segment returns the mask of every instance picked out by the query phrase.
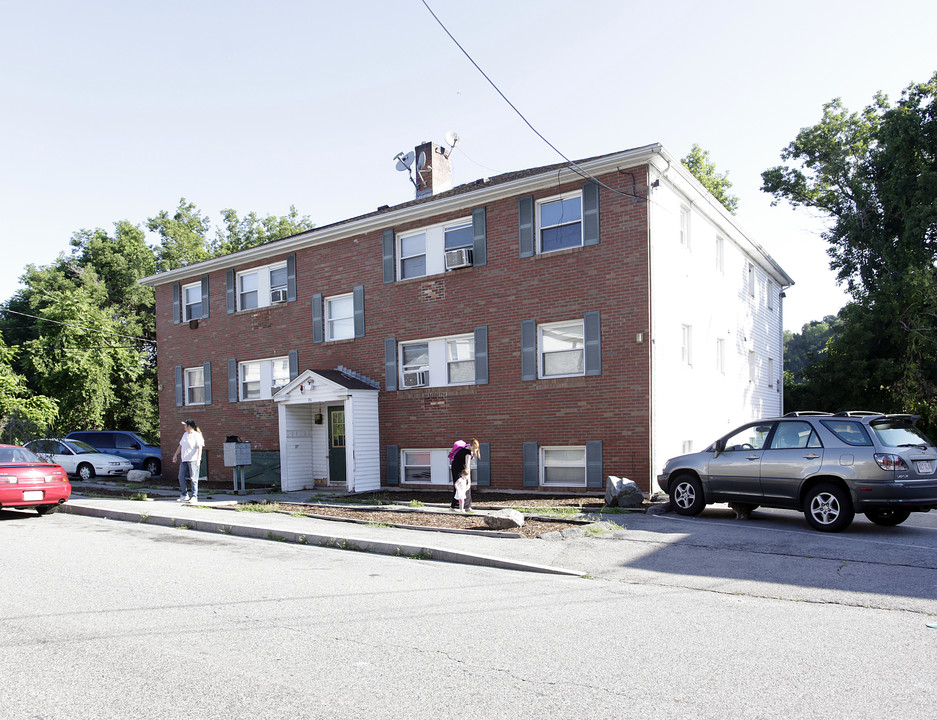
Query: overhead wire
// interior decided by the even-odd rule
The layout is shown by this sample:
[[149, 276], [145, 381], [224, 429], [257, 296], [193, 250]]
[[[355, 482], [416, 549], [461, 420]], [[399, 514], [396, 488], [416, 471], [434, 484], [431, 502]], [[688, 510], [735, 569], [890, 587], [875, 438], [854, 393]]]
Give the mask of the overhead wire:
[[532, 124], [524, 115], [510, 100], [458, 41], [432, 9], [426, 0], [420, 0], [437, 23], [459, 49], [491, 86], [537, 137], [538, 137], [568, 164], [569, 168], [582, 177], [588, 179], [615, 194], [625, 197], [647, 201], [648, 197], [626, 192], [610, 186], [597, 178], [569, 158], [532, 125]]
[[71, 323], [55, 320], [17, 311], [7, 308], [0, 308], [0, 312], [5, 313], [9, 313], [42, 321], [56, 324], [68, 327], [130, 340], [156, 345], [156, 341], [136, 336], [122, 334], [98, 329]]

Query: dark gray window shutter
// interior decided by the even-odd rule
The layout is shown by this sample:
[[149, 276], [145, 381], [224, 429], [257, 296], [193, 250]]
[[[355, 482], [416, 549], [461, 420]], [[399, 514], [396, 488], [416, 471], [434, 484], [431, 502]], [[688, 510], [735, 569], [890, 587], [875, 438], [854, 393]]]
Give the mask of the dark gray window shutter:
[[206, 275], [201, 277], [201, 318], [209, 318], [209, 276]]
[[585, 376], [601, 375], [602, 370], [601, 353], [601, 332], [600, 311], [584, 313], [584, 336]]
[[238, 402], [238, 368], [236, 359], [231, 358], [227, 360], [228, 376], [228, 402]]
[[180, 283], [174, 283], [172, 286], [172, 301], [173, 323], [178, 325], [181, 321], [182, 314], [181, 309], [181, 287]]
[[480, 455], [476, 463], [476, 479], [478, 487], [487, 487], [491, 485], [490, 458], [490, 443], [486, 442], [484, 443], [479, 443], [480, 449]]
[[396, 338], [385, 338], [384, 345], [385, 383], [385, 389], [389, 391], [397, 391], [397, 347]]
[[479, 326], [474, 329], [474, 346], [475, 368], [475, 384], [488, 384], [489, 380], [488, 369], [488, 330], [487, 326]]
[[603, 484], [603, 458], [602, 441], [587, 441], [586, 446], [586, 483], [588, 488], [600, 488]]
[[534, 200], [532, 196], [520, 197], [518, 202], [519, 208], [519, 257], [532, 257], [535, 253], [535, 234], [534, 211]]
[[383, 283], [393, 283], [395, 279], [395, 234], [393, 229], [383, 230], [382, 237], [382, 256], [383, 278]]
[[290, 350], [288, 356], [290, 381], [295, 380], [298, 375], [298, 350]]
[[287, 256], [287, 298], [288, 302], [294, 302], [297, 298], [296, 267], [296, 257], [295, 252]]
[[399, 446], [395, 445], [386, 445], [386, 452], [387, 473], [386, 482], [387, 485], [399, 485]]
[[523, 487], [535, 487], [539, 486], [539, 450], [537, 442], [523, 442]]
[[176, 400], [176, 406], [180, 406], [184, 405], [184, 400], [183, 367], [178, 365], [174, 367], [175, 396]]
[[354, 327], [354, 336], [357, 338], [365, 336], [364, 292], [364, 285], [358, 285], [353, 288]]
[[228, 269], [226, 272], [226, 313], [236, 313], [236, 284], [235, 273], [233, 269]]
[[487, 262], [486, 219], [486, 207], [474, 208], [472, 215], [473, 231], [473, 266], [484, 266]]
[[323, 294], [317, 293], [312, 296], [312, 339], [314, 343], [322, 343], [324, 339], [323, 304]]
[[536, 320], [527, 320], [522, 322], [521, 333], [521, 358], [522, 366], [521, 371], [523, 381], [537, 380], [537, 333]]
[[599, 186], [595, 181], [587, 181], [583, 183], [582, 196], [583, 245], [594, 245], [599, 243]]
[[212, 404], [211, 381], [211, 366], [210, 362], [204, 362], [203, 367], [204, 393], [204, 400], [205, 404]]

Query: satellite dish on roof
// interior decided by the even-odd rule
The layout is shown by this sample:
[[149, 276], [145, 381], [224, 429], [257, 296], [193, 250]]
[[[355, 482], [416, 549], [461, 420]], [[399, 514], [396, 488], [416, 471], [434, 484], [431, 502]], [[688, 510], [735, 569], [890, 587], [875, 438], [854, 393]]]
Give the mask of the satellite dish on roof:
[[412, 151], [406, 153], [400, 152], [395, 156], [395, 160], [397, 160], [396, 169], [399, 171], [409, 171], [414, 161], [414, 152]]
[[454, 131], [448, 131], [445, 135], [445, 141], [450, 147], [454, 147], [458, 142], [460, 138], [458, 134]]
[[426, 165], [426, 159], [425, 152], [421, 151], [418, 158], [417, 163], [417, 170], [420, 171], [424, 169]]

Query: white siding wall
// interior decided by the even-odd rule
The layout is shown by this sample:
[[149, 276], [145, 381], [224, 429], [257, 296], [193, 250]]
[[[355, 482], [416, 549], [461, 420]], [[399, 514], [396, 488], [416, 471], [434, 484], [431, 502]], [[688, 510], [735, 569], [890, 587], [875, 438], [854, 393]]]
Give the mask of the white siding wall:
[[283, 485], [283, 491], [299, 490], [313, 487], [315, 475], [313, 462], [314, 454], [314, 429], [313, 416], [308, 405], [300, 406], [283, 406], [281, 417], [281, 466], [287, 469], [287, 477]]
[[380, 450], [378, 404], [378, 393], [373, 391], [352, 392], [346, 407], [346, 416], [351, 415], [351, 429], [349, 435], [353, 437], [354, 491], [357, 492], [380, 489]]
[[[783, 374], [780, 294], [784, 280], [733, 223], [712, 206], [709, 199], [671, 169], [650, 196], [652, 391], [652, 468], [655, 478], [668, 457], [702, 449], [730, 429], [750, 419], [778, 415], [782, 408], [782, 395], [776, 381]], [[681, 243], [681, 208], [689, 208], [689, 244]], [[684, 326], [691, 328], [691, 363], [684, 362]], [[717, 342], [723, 340], [724, 373], [717, 369]], [[749, 294], [749, 262], [754, 266], [754, 295]], [[749, 353], [754, 351], [755, 375], [753, 382], [749, 377]], [[717, 241], [722, 238], [722, 269], [717, 264]], [[766, 293], [772, 279], [774, 294], [769, 311]], [[774, 359], [774, 378], [767, 378], [769, 358]]]

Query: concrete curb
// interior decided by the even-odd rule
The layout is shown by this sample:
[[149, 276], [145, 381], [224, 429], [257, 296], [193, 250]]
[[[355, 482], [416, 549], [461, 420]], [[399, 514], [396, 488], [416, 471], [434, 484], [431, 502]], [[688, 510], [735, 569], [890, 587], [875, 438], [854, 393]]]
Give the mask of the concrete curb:
[[328, 534], [304, 533], [270, 526], [262, 527], [234, 524], [199, 518], [183, 518], [167, 513], [143, 513], [131, 510], [117, 510], [65, 502], [58, 511], [70, 514], [122, 521], [183, 528], [203, 532], [277, 541], [394, 556], [491, 567], [503, 569], [568, 576], [585, 577], [585, 572], [488, 556], [421, 544], [397, 543], [333, 533]]

